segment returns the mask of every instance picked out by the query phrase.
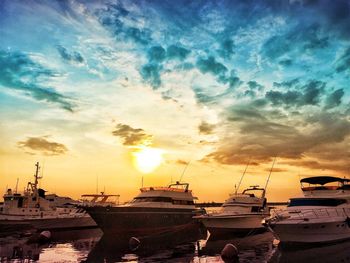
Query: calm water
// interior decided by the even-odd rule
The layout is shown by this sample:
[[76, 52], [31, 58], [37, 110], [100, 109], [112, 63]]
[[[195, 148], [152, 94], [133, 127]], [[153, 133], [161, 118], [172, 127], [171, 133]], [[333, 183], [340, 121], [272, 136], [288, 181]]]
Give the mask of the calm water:
[[149, 237], [142, 239], [139, 247], [133, 251], [129, 246], [129, 242], [120, 237], [106, 237], [97, 229], [91, 230], [69, 231], [53, 233], [51, 242], [41, 245], [36, 243], [28, 244], [26, 238], [10, 237], [0, 239], [0, 262], [196, 262], [200, 263], [221, 262], [220, 253], [223, 247], [229, 242], [238, 246], [240, 262], [315, 262], [319, 263], [324, 262], [350, 262], [350, 242], [339, 243], [339, 244], [300, 250], [281, 250], [270, 233], [259, 234], [242, 238], [234, 238], [227, 240], [214, 240], [210, 237], [197, 236], [192, 233], [168, 234]]

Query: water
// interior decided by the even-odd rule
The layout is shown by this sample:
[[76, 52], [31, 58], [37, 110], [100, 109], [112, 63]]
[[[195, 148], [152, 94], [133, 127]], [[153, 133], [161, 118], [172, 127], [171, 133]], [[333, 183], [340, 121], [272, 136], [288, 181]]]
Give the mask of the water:
[[268, 262], [275, 263], [286, 262], [311, 263], [315, 262], [320, 263], [350, 262], [350, 241], [326, 246], [295, 250], [283, 250], [278, 247], [278, 243], [269, 232], [240, 238], [233, 238], [225, 240], [217, 240], [203, 236], [195, 237], [193, 233], [169, 234], [154, 236], [141, 239], [139, 247], [130, 248], [129, 242], [121, 237], [104, 237], [99, 229], [88, 230], [56, 232], [52, 233], [52, 240], [47, 244], [27, 243], [28, 238], [22, 238], [14, 236], [0, 239], [0, 262], [181, 262], [205, 263], [216, 262], [222, 262], [220, 255], [222, 249], [228, 242], [238, 246], [240, 262]]

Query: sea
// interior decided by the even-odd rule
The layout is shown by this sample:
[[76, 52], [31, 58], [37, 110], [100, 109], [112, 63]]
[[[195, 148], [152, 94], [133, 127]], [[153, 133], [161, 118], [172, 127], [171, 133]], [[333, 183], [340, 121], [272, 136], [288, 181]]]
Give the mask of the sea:
[[[20, 233], [10, 236], [0, 236], [0, 263], [7, 262], [83, 262], [109, 263], [114, 262], [142, 262], [149, 263], [153, 262], [186, 263], [203, 263], [224, 262], [257, 263], [263, 262], [278, 263], [350, 263], [350, 241], [320, 246], [291, 248], [286, 249], [281, 247], [278, 240], [269, 232], [259, 233], [249, 233], [243, 236], [214, 237], [203, 228], [174, 232], [164, 233], [130, 240], [130, 237], [114, 236], [105, 235], [98, 227], [93, 229], [75, 230], [52, 232], [49, 240], [33, 240], [31, 236], [24, 236]], [[238, 250], [238, 261], [223, 261], [221, 257], [222, 251], [227, 244], [233, 244]], [[208, 210], [215, 210], [218, 208], [208, 208]], [[284, 207], [277, 207], [278, 211]]]
[[32, 242], [29, 237], [13, 236], [0, 238], [0, 262], [102, 262], [188, 262], [199, 263], [222, 262], [221, 253], [226, 244], [232, 244], [238, 248], [238, 261], [231, 262], [268, 262], [323, 263], [350, 262], [350, 241], [336, 244], [317, 247], [292, 249], [285, 250], [280, 247], [277, 241], [270, 232], [255, 234], [254, 233], [241, 237], [232, 237], [221, 239], [213, 238], [205, 231], [196, 236], [190, 233], [155, 235], [140, 239], [135, 243], [117, 236], [113, 237], [107, 237], [98, 228], [92, 229], [53, 232], [49, 242]]

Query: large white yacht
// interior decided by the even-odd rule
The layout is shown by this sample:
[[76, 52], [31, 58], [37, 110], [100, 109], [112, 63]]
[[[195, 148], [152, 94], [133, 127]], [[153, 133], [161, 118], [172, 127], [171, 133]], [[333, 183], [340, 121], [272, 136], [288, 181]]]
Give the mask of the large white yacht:
[[191, 218], [199, 212], [196, 208], [194, 202], [195, 198], [189, 188], [189, 184], [177, 182], [166, 187], [144, 187], [140, 189], [140, 194], [135, 197], [132, 201], [123, 205], [112, 207], [99, 206], [87, 207], [85, 209], [96, 222], [98, 226], [102, 229], [105, 234], [122, 234], [126, 236], [145, 235], [158, 233], [180, 229], [192, 226], [196, 222]]
[[195, 217], [198, 219], [204, 224], [211, 234], [216, 236], [229, 234], [233, 233], [237, 234], [242, 233], [256, 233], [265, 229], [261, 222], [265, 217], [269, 216], [269, 208], [267, 207], [265, 195], [265, 189], [257, 186], [251, 186], [243, 191], [242, 193], [237, 193], [231, 194], [229, 198], [224, 203], [220, 211], [216, 213], [211, 213]]
[[36, 171], [34, 175], [34, 183], [29, 182], [23, 194], [18, 193], [9, 189], [7, 191], [3, 196], [4, 200], [2, 207], [0, 207], [0, 231], [10, 231], [24, 225], [37, 230], [49, 230], [58, 229], [77, 228], [96, 227], [95, 223], [87, 213], [82, 209], [76, 208], [72, 199], [65, 197], [60, 198], [58, 195], [45, 195], [45, 190], [38, 188], [39, 180], [41, 177], [39, 175], [39, 163], [36, 163]]
[[300, 182], [304, 197], [295, 198], [291, 198], [287, 208], [283, 211], [277, 212], [275, 216], [265, 221], [269, 228], [282, 243], [286, 245], [321, 243], [333, 242], [348, 239], [350, 238], [350, 180], [331, 176], [316, 176], [302, 179]]

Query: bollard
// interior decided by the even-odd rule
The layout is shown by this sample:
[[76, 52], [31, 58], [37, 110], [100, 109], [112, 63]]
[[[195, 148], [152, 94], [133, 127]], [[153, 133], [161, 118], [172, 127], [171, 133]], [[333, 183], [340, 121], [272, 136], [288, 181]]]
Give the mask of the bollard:
[[226, 263], [238, 263], [239, 261], [238, 253], [238, 249], [232, 244], [229, 243], [228, 245], [227, 243], [221, 252], [221, 256], [222, 260]]

